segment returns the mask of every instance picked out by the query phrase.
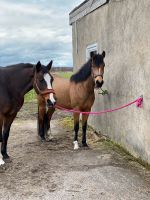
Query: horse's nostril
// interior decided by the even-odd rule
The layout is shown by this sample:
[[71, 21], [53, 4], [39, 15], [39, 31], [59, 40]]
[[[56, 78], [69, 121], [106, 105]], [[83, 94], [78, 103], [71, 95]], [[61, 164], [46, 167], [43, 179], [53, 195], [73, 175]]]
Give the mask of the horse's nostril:
[[96, 87], [101, 88], [99, 87], [103, 87], [102, 86], [104, 82], [105, 81], [99, 82], [97, 79], [96, 83]]
[[52, 104], [51, 100], [48, 99], [47, 102], [47, 106], [49, 107], [53, 107], [53, 102]]

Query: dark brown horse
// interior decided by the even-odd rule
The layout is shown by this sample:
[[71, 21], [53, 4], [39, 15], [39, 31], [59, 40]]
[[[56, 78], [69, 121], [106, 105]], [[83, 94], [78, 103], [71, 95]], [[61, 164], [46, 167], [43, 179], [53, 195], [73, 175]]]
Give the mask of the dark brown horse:
[[[54, 78], [53, 87], [56, 94], [57, 102], [57, 104], [67, 109], [74, 109], [82, 111], [90, 111], [95, 99], [94, 88], [101, 88], [104, 82], [103, 81], [104, 67], [105, 65], [104, 60], [105, 56], [105, 52], [103, 51], [102, 55], [98, 54], [94, 55], [93, 56], [87, 63], [83, 65], [79, 71], [73, 75], [72, 76], [70, 80], [65, 79], [60, 77], [56, 75], [53, 75]], [[44, 132], [43, 133], [42, 138], [43, 140], [46, 134], [50, 129], [50, 121], [55, 109], [50, 107], [46, 113], [46, 108], [44, 99], [40, 96], [38, 96], [38, 104], [39, 108], [38, 119], [39, 126], [44, 126], [46, 127], [42, 129], [46, 131]], [[80, 114], [76, 113], [74, 113], [74, 130], [75, 134], [74, 139], [74, 149], [79, 149], [78, 140], [79, 122], [79, 118]], [[86, 134], [88, 115], [87, 115], [82, 114], [82, 146], [87, 146], [86, 139]]]
[[[53, 95], [53, 91], [51, 85], [52, 76], [50, 75], [50, 71], [52, 64], [52, 60], [47, 66], [43, 66], [39, 61], [36, 65], [28, 64], [19, 64], [6, 67], [2, 68], [1, 66], [0, 71], [0, 142], [2, 142], [1, 147], [1, 153], [3, 157], [4, 161], [9, 159], [9, 157], [7, 153], [7, 143], [9, 135], [10, 127], [18, 112], [22, 106], [24, 102], [24, 95], [29, 91], [34, 88], [37, 93], [37, 94], [41, 95], [45, 102], [49, 106], [53, 105], [55, 102]], [[3, 164], [3, 160], [1, 158], [0, 160], [0, 164]]]

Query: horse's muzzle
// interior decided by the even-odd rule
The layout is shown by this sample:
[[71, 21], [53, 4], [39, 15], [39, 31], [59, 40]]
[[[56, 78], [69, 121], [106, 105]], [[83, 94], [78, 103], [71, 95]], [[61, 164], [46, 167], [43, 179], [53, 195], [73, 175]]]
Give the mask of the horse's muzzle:
[[96, 81], [95, 88], [101, 88], [103, 86], [104, 82], [105, 81], [98, 82], [100, 81]]
[[51, 107], [50, 108], [55, 106], [56, 102], [53, 103], [49, 98], [47, 101], [47, 107]]

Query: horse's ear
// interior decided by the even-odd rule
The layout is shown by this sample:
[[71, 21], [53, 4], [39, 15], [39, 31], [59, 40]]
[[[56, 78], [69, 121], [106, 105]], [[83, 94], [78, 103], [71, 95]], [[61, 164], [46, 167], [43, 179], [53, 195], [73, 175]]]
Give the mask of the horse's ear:
[[106, 54], [104, 50], [102, 53], [103, 58], [105, 58]]
[[39, 61], [36, 65], [36, 70], [38, 73], [41, 69], [41, 62]]
[[49, 64], [48, 63], [47, 67], [50, 72], [53, 62], [52, 59]]
[[90, 53], [90, 58], [93, 60], [94, 59], [96, 54], [93, 52]]

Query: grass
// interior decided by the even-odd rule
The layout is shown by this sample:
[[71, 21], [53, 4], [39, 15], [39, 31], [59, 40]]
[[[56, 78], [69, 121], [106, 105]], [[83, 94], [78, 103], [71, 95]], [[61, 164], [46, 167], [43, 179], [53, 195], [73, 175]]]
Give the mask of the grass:
[[35, 97], [37, 96], [34, 90], [32, 90], [28, 92], [25, 96], [25, 103], [36, 101], [37, 98]]
[[64, 78], [68, 78], [69, 79], [73, 73], [74, 72], [58, 72], [57, 74], [60, 76]]
[[60, 124], [65, 128], [69, 128], [71, 131], [73, 128], [73, 123], [74, 125], [73, 118], [74, 117], [69, 116], [67, 117], [62, 118], [64, 119], [60, 119]]

